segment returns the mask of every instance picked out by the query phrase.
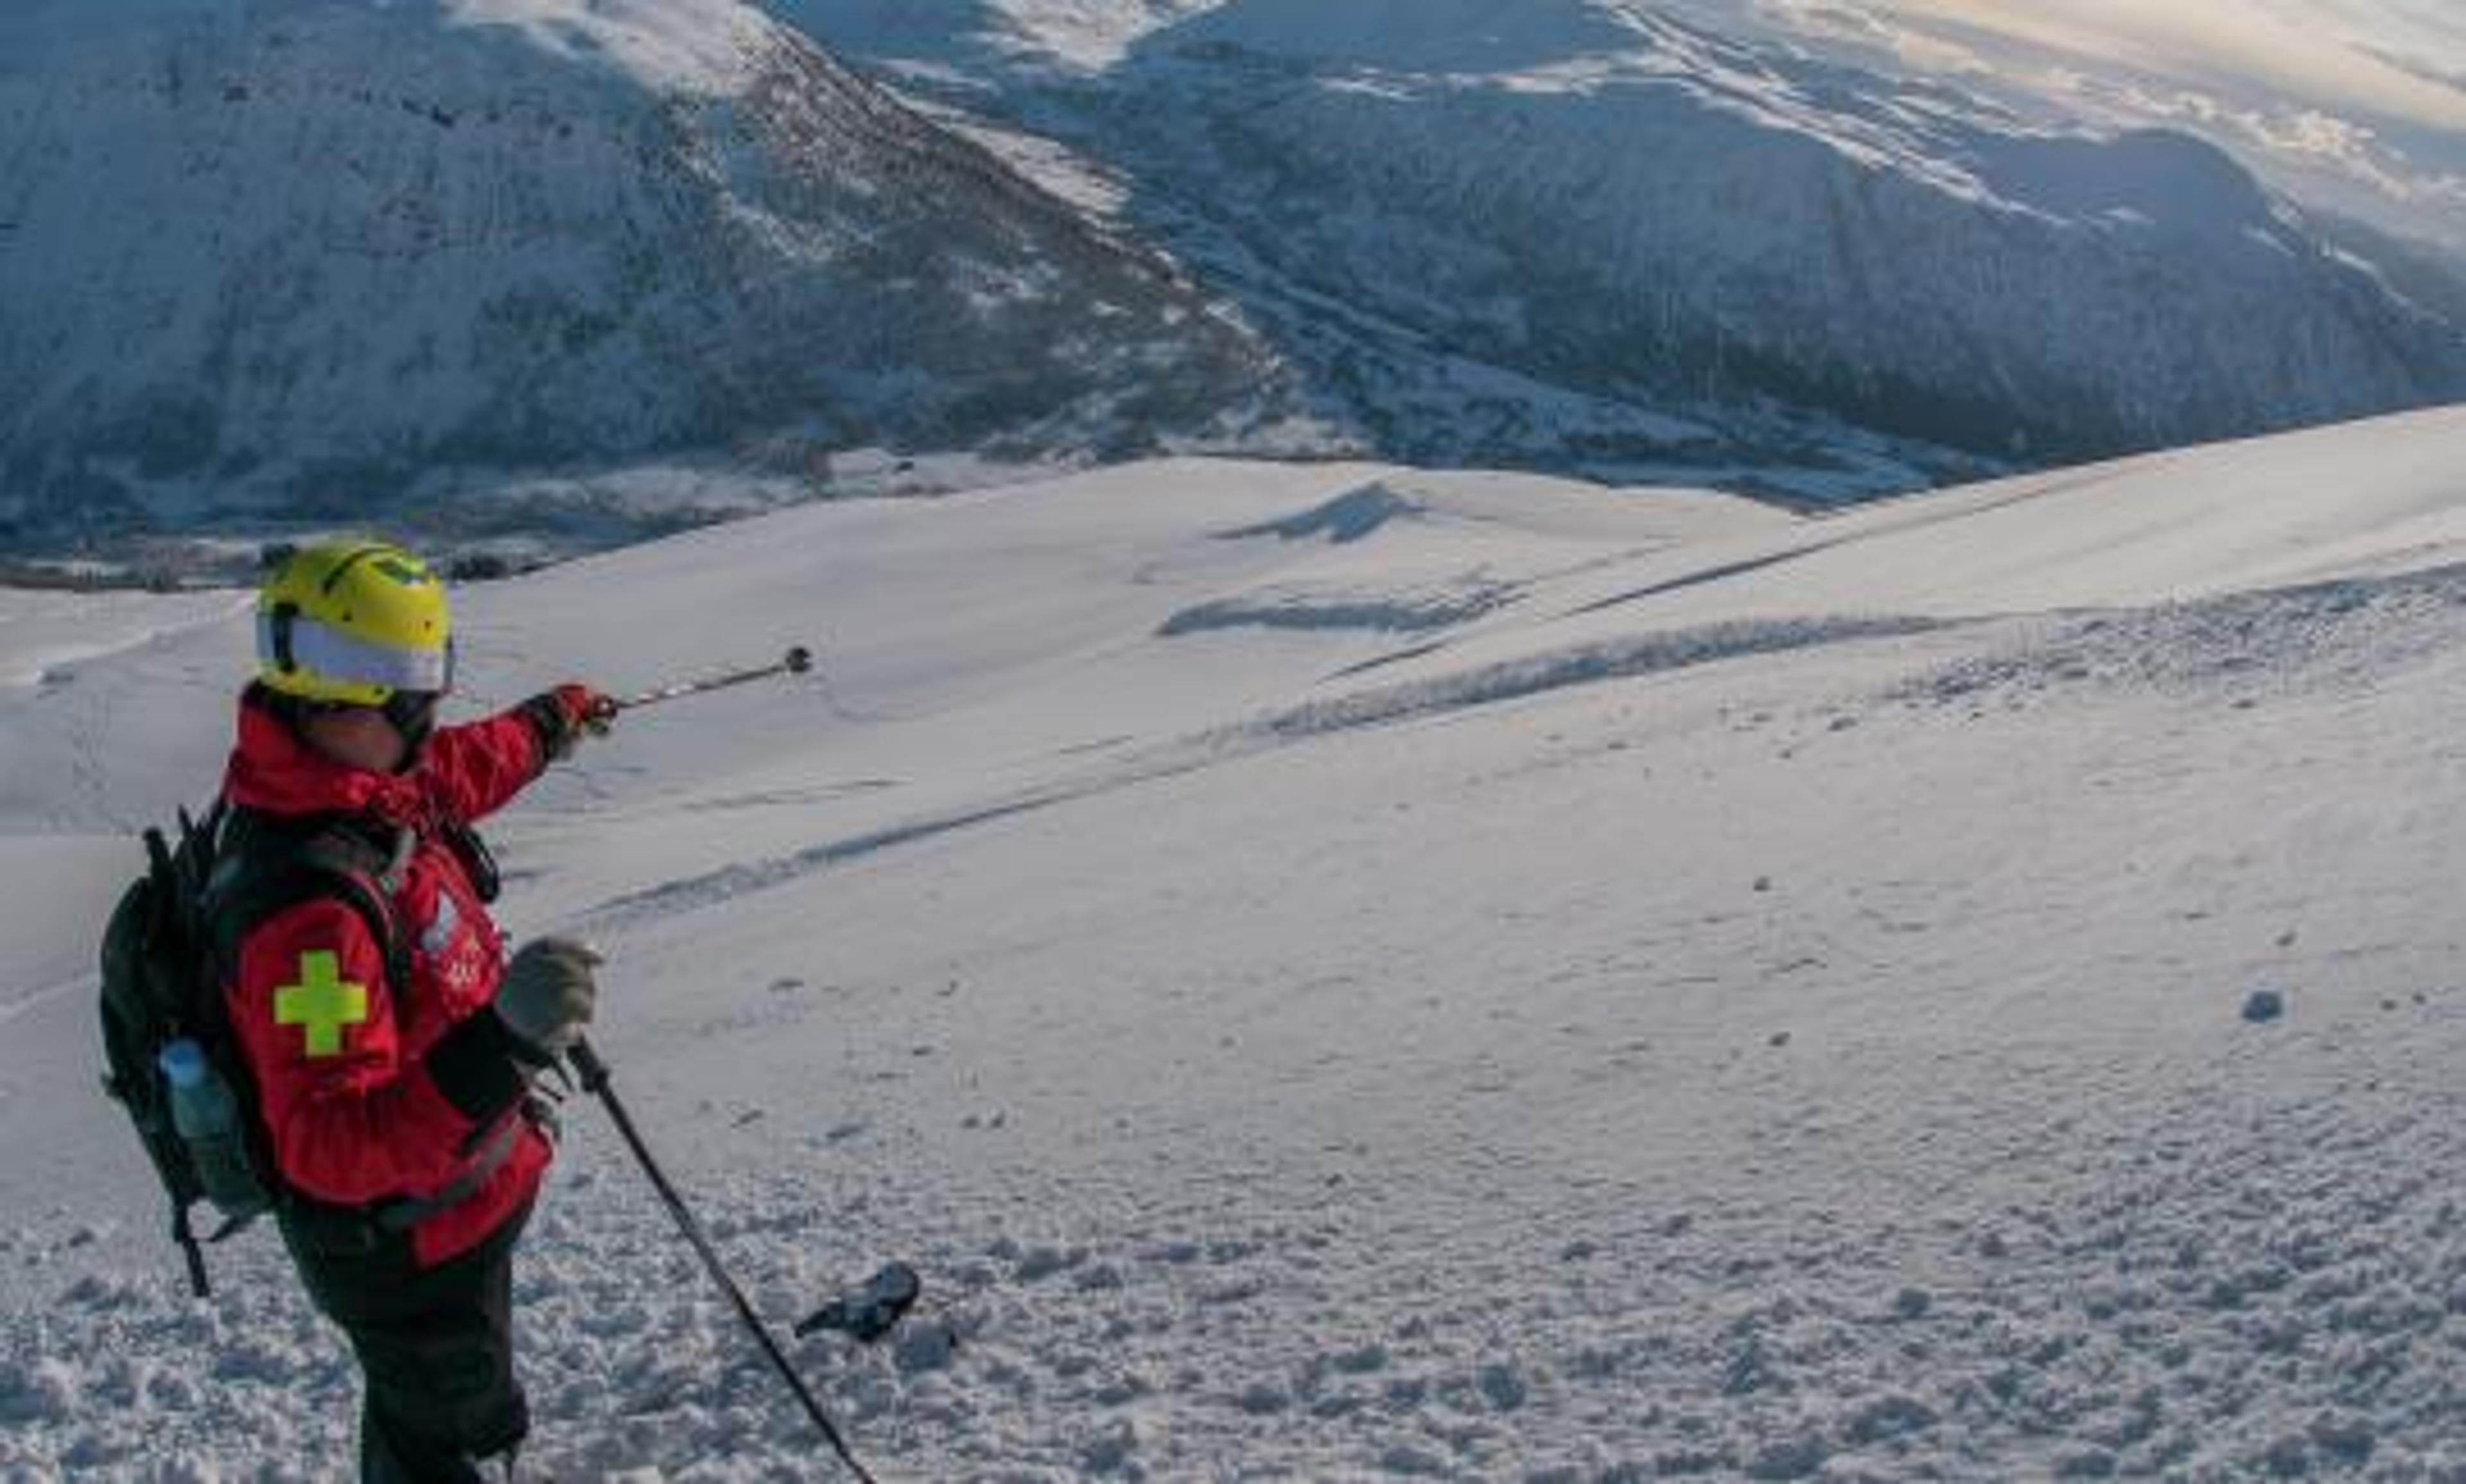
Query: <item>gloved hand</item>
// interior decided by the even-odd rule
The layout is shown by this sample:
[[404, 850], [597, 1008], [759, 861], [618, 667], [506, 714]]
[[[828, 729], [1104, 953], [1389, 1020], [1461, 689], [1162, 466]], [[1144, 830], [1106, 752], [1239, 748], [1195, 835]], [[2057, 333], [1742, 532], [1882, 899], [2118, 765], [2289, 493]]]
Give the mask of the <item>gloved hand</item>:
[[593, 1017], [596, 994], [594, 967], [603, 961], [597, 952], [578, 939], [547, 935], [526, 943], [510, 959], [494, 997], [493, 1011], [519, 1045], [551, 1064], [570, 1048]]
[[544, 753], [550, 762], [567, 758], [585, 736], [595, 737], [607, 734], [618, 711], [616, 700], [583, 684], [569, 683], [528, 699], [519, 708], [537, 732]]

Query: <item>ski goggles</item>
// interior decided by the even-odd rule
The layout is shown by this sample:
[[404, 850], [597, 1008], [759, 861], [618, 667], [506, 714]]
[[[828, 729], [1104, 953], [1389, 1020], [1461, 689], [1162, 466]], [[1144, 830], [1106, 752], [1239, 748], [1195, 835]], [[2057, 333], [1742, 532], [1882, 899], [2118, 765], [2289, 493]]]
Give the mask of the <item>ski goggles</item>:
[[355, 637], [284, 606], [258, 617], [258, 648], [259, 659], [286, 671], [303, 670], [314, 676], [357, 685], [386, 686], [396, 690], [445, 691], [453, 687], [457, 646], [451, 637], [437, 648], [411, 648], [389, 645]]

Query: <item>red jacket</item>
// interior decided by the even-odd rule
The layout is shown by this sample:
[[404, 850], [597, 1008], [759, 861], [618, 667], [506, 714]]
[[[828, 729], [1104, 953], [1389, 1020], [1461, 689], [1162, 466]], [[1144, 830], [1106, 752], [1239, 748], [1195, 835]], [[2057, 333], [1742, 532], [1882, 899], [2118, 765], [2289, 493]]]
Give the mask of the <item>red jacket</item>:
[[411, 1227], [415, 1261], [429, 1268], [475, 1246], [533, 1198], [550, 1156], [549, 1141], [521, 1113], [529, 1080], [490, 1003], [503, 972], [504, 945], [460, 858], [438, 834], [443, 824], [483, 818], [538, 776], [547, 762], [535, 727], [517, 711], [435, 732], [419, 764], [401, 776], [354, 770], [310, 749], [253, 693], [244, 696], [223, 792], [228, 802], [275, 815], [350, 814], [415, 830], [417, 842], [391, 901], [409, 956], [409, 983], [388, 983], [384, 955], [364, 915], [340, 898], [309, 899], [275, 912], [241, 937], [227, 1002], [231, 1025], [252, 1071], [280, 1178], [301, 1196], [346, 1207], [434, 1196], [467, 1175], [510, 1130], [514, 1147], [476, 1192]]

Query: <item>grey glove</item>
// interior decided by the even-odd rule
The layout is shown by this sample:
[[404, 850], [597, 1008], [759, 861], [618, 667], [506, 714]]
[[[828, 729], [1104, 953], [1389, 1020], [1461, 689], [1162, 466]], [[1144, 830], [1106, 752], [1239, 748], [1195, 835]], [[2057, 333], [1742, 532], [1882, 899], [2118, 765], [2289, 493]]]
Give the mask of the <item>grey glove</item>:
[[521, 1046], [551, 1063], [569, 1049], [592, 1019], [596, 994], [594, 967], [604, 961], [596, 951], [577, 939], [549, 935], [527, 942], [512, 957], [494, 996], [493, 1009], [507, 1030]]

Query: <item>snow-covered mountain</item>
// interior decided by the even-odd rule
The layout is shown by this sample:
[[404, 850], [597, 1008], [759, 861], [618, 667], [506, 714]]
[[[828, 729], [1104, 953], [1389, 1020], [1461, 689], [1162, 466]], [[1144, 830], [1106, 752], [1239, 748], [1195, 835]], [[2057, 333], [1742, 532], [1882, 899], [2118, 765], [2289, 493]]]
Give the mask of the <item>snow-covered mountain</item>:
[[[2047, 131], [1955, 89], [1835, 67], [1781, 49], [1736, 44], [1645, 7], [1604, 0], [1365, 0], [1088, 5], [1010, 0], [885, 6], [860, 0], [776, 0], [773, 7], [902, 79], [902, 86], [1059, 138], [1115, 174], [1121, 213], [1242, 300], [1377, 445], [1405, 457], [1534, 461], [1595, 467], [1671, 461], [1848, 464], [1834, 483], [1852, 489], [1894, 458], [1927, 467], [1931, 449], [2035, 461], [2219, 438], [2466, 396], [2466, 322], [2339, 246], [2212, 146], [2162, 130], [2104, 136]], [[1899, 440], [1898, 448], [1860, 447], [1845, 428]]]
[[2109, 130], [2177, 127], [2211, 140], [2306, 205], [2370, 221], [2381, 230], [2466, 259], [2466, 11], [2422, 0], [2167, 0], [2152, 4], [2074, 4], [2058, 12], [2024, 0], [1655, 0], [1724, 35], [1762, 40], [1871, 69], [1948, 79], [2028, 116]]
[[1274, 0], [775, 0], [773, 9], [894, 80], [930, 121], [757, 9], [729, 0], [22, 1], [0, 21], [0, 544], [56, 549], [73, 535], [266, 517], [326, 522], [383, 506], [461, 534], [539, 527], [542, 505], [609, 524], [581, 542], [685, 518], [628, 472], [647, 460], [718, 472], [740, 506], [871, 484], [906, 457], [946, 450], [995, 461], [1108, 458], [1157, 447], [1369, 448], [1415, 461], [1539, 465], [1835, 498], [2080, 455], [2345, 416], [2466, 393], [2459, 292], [2443, 270], [2342, 226], [2331, 240], [2206, 146], [2159, 132], [2105, 139], [2037, 131], [1970, 97], [1741, 45], [1610, 0], [1315, 6]]
[[1123, 454], [1233, 434], [1277, 414], [1278, 369], [1259, 340], [1165, 266], [854, 77], [804, 38], [733, 0], [20, 0], [0, 11], [0, 519], [25, 531], [117, 528], [204, 506], [349, 516], [415, 487], [450, 490], [469, 471], [603, 466], [670, 453], [715, 454], [804, 476], [831, 450], [962, 448], [1019, 458]]
[[[622, 689], [816, 643], [818, 674], [637, 712], [491, 821], [514, 932], [583, 931], [609, 955], [595, 1038], [660, 1156], [778, 1333], [846, 1278], [898, 1254], [925, 1270], [925, 1305], [881, 1348], [807, 1338], [789, 1352], [886, 1479], [2455, 1479], [2460, 1468], [2466, 1028], [2457, 890], [2466, 828], [2466, 411], [2448, 411], [1927, 494], [1814, 519], [1711, 494], [1360, 464], [1140, 463], [1003, 492], [812, 506], [456, 592], [470, 715], [575, 673]], [[217, 1297], [189, 1301], [143, 1155], [93, 1081], [92, 941], [143, 823], [212, 787], [251, 649], [247, 594], [0, 594], [0, 1476], [24, 1480], [324, 1479], [347, 1465], [355, 1380], [261, 1230], [213, 1250]], [[581, 1102], [516, 1273], [519, 1346], [538, 1426], [525, 1464], [556, 1480], [828, 1478], [818, 1441], [676, 1237], [598, 1109]]]

